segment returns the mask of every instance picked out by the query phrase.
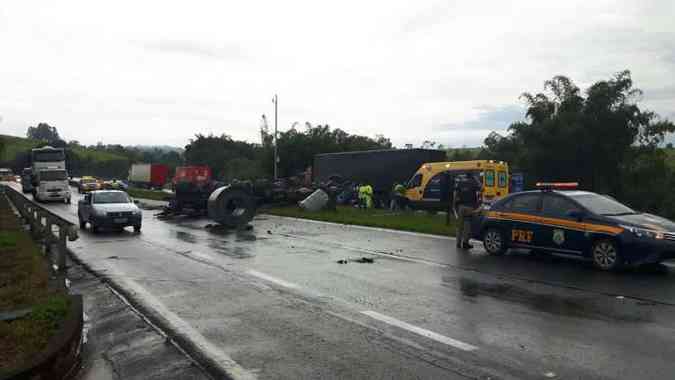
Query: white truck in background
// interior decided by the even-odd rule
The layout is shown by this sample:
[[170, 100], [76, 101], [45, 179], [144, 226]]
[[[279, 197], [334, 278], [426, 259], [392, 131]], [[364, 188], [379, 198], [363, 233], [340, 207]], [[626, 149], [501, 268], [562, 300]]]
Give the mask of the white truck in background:
[[41, 148], [35, 148], [31, 150], [31, 166], [32, 172], [31, 176], [33, 188], [32, 191], [33, 196], [36, 201], [45, 201], [54, 200], [63, 201], [67, 203], [71, 203], [71, 195], [68, 180], [68, 174], [66, 170], [66, 161], [65, 150], [62, 148], [55, 148], [50, 146], [46, 146]]
[[160, 164], [138, 163], [131, 166], [129, 173], [129, 184], [137, 187], [146, 188], [162, 188], [167, 183], [168, 179], [169, 169], [167, 165]]

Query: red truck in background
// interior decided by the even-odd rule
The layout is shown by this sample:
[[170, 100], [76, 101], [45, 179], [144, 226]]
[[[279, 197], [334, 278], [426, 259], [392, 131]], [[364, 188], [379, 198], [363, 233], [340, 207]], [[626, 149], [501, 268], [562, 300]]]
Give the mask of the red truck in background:
[[167, 183], [169, 170], [168, 165], [158, 164], [132, 164], [129, 175], [129, 183], [137, 187], [150, 188], [152, 187], [157, 188], [161, 188]]

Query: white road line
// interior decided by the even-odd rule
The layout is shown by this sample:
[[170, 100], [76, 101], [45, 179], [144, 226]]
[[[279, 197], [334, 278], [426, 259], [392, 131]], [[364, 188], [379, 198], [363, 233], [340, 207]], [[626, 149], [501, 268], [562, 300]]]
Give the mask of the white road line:
[[413, 325], [385, 315], [372, 311], [362, 311], [361, 313], [386, 323], [412, 332], [450, 346], [466, 351], [473, 351], [478, 349], [478, 347], [454, 339]]
[[247, 273], [254, 276], [259, 278], [276, 284], [285, 287], [295, 289], [300, 288], [300, 286], [296, 284], [285, 281], [257, 271], [253, 270], [248, 270]]

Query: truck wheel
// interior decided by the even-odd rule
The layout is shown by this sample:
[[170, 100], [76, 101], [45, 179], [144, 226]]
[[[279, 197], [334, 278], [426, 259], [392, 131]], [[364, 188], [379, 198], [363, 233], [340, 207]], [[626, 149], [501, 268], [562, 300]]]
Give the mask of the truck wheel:
[[99, 227], [92, 223], [90, 223], [92, 232], [94, 233], [98, 233], [99, 231]]
[[596, 267], [602, 270], [609, 271], [619, 269], [623, 264], [623, 259], [618, 248], [618, 246], [615, 241], [608, 239], [601, 239], [594, 242], [591, 251], [593, 262]]
[[141, 225], [136, 225], [132, 228], [134, 228], [134, 232], [137, 233], [139, 233], [141, 230]]
[[80, 229], [85, 229], [86, 225], [86, 220], [85, 222], [79, 214], [78, 217]]
[[507, 249], [506, 240], [504, 239], [504, 235], [501, 230], [493, 227], [486, 230], [483, 234], [483, 244], [486, 251], [491, 255], [503, 255]]

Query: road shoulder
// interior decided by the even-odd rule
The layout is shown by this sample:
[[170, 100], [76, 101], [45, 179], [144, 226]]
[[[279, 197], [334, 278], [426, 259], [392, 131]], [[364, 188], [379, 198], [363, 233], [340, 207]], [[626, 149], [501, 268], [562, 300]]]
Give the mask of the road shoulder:
[[167, 338], [164, 333], [154, 327], [101, 279], [88, 270], [85, 266], [70, 260], [68, 269], [71, 293], [82, 294], [84, 301], [85, 325], [82, 367], [75, 379], [82, 380], [97, 379], [110, 380], [137, 378], [142, 379], [156, 378], [169, 379], [210, 379], [208, 375]]

